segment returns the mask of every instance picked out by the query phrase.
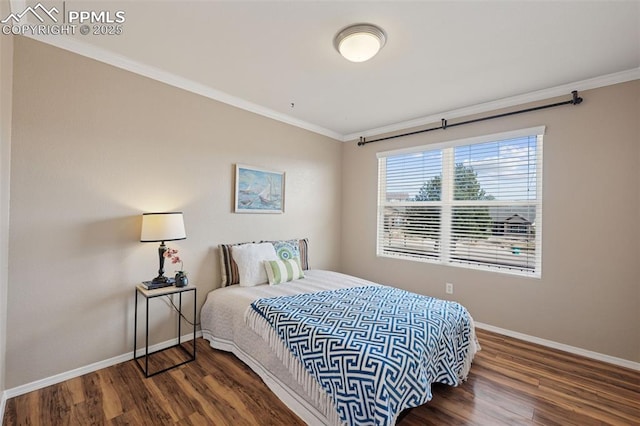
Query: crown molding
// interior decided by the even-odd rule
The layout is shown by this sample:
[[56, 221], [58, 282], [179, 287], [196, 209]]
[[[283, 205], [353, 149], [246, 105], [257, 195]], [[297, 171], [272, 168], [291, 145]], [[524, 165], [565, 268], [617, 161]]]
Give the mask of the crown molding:
[[[161, 82], [232, 106], [343, 142], [348, 142], [364, 137], [370, 137], [404, 130], [438, 122], [444, 117], [448, 120], [487, 112], [570, 94], [574, 90], [582, 91], [640, 79], [640, 67], [536, 91], [488, 102], [460, 108], [349, 134], [343, 134], [296, 118], [262, 106], [194, 81], [109, 51], [69, 37], [56, 35], [52, 36], [24, 35], [36, 40]], [[12, 10], [19, 10], [25, 4], [25, 0], [11, 0]]]
[[459, 118], [538, 101], [565, 95], [570, 95], [571, 91], [576, 90], [581, 91], [593, 89], [634, 80], [640, 79], [640, 67], [632, 69], [553, 87], [524, 94], [461, 108], [447, 111], [415, 119], [346, 135], [342, 138], [343, 142], [356, 140], [361, 137], [370, 137], [440, 122], [442, 118], [450, 119]]
[[190, 92], [284, 123], [341, 141], [345, 140], [343, 135], [320, 126], [296, 118], [262, 106], [194, 81], [140, 62], [104, 49], [93, 46], [70, 37], [57, 35], [50, 36], [36, 35], [29, 34], [25, 36], [56, 47], [117, 67]]

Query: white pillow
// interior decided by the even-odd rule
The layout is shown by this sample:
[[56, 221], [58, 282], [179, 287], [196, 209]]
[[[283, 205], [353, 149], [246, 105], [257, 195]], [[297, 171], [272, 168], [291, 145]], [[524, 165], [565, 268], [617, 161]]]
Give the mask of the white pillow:
[[233, 258], [238, 266], [239, 278], [239, 286], [248, 287], [268, 283], [268, 278], [264, 266], [264, 261], [269, 260], [277, 260], [278, 256], [272, 243], [262, 243], [258, 244], [244, 244], [231, 247]]

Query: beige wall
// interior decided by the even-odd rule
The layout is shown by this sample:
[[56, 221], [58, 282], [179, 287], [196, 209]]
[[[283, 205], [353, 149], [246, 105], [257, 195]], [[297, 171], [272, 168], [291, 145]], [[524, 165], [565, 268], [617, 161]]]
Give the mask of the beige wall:
[[[9, 199], [10, 171], [12, 99], [11, 92], [13, 68], [13, 37], [4, 35], [0, 37], [0, 91], [2, 95], [0, 99], [0, 395], [6, 389], [5, 382], [5, 375], [7, 308], [9, 221]], [[0, 4], [0, 16], [6, 16], [10, 10], [8, 1], [2, 0]], [[0, 420], [4, 414], [0, 413]]]
[[[132, 349], [134, 283], [153, 277], [157, 265], [155, 244], [138, 243], [141, 211], [183, 210], [189, 239], [171, 245], [180, 249], [193, 282], [199, 287], [198, 306], [220, 279], [216, 244], [243, 240], [310, 237], [312, 267], [334, 269], [446, 299], [444, 281], [455, 283], [455, 299], [464, 303], [479, 322], [630, 360], [640, 362], [640, 255], [640, 134], [638, 127], [640, 85], [638, 81], [582, 93], [586, 101], [581, 106], [560, 108], [360, 147], [344, 144], [195, 95], [19, 36], [15, 42], [11, 160], [11, 208], [5, 389], [14, 387], [126, 353]], [[547, 125], [544, 149], [544, 235], [543, 276], [541, 280], [375, 257], [376, 152], [534, 126]], [[233, 163], [242, 163], [287, 171], [286, 213], [282, 215], [237, 215], [232, 213]], [[169, 339], [173, 330], [164, 322], [172, 317], [165, 306], [157, 306], [152, 327], [156, 342]], [[5, 155], [9, 146], [3, 136], [2, 195], [5, 204], [8, 166]], [[4, 107], [6, 76], [12, 74], [3, 43], [1, 70]], [[7, 111], [1, 110], [3, 134], [6, 130]], [[0, 298], [0, 315], [7, 304]]]
[[[582, 105], [556, 108], [357, 147], [355, 142], [343, 146], [343, 171], [342, 268], [345, 272], [436, 297], [448, 298], [444, 291], [445, 282], [455, 283], [454, 298], [464, 304], [478, 322], [640, 363], [640, 144], [639, 116], [640, 80], [580, 93], [585, 98]], [[509, 275], [377, 257], [375, 252], [377, 171], [376, 152], [537, 126], [547, 125], [544, 142], [543, 233], [543, 254], [542, 279], [529, 279]]]
[[[204, 98], [26, 38], [15, 38], [12, 167], [11, 173], [10, 276], [6, 365], [6, 382], [8, 389], [132, 351], [134, 284], [154, 276], [157, 269], [157, 244], [139, 243], [141, 212], [184, 210], [188, 239], [170, 245], [179, 249], [192, 282], [198, 286], [198, 306], [203, 303], [207, 292], [217, 286], [220, 279], [217, 244], [250, 240], [304, 237], [310, 238], [310, 263], [315, 268], [338, 269], [340, 256], [341, 144], [337, 141]], [[286, 212], [281, 215], [232, 214], [232, 190], [235, 162], [286, 171]], [[173, 328], [164, 325], [170, 310], [161, 303], [154, 311], [157, 320], [151, 326], [158, 342], [170, 338]]]

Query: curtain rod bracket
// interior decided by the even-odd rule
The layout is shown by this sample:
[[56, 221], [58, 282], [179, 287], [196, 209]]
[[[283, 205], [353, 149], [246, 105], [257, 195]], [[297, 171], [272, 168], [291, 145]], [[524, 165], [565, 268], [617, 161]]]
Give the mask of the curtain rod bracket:
[[572, 103], [573, 105], [577, 105], [581, 103], [583, 100], [584, 99], [578, 96], [578, 91], [575, 90], [571, 92], [572, 94]]
[[443, 118], [442, 120], [441, 118], [441, 126], [443, 130], [446, 130], [447, 126], [447, 120]]
[[358, 146], [362, 146], [366, 144], [366, 140], [365, 137], [360, 136], [358, 144]]

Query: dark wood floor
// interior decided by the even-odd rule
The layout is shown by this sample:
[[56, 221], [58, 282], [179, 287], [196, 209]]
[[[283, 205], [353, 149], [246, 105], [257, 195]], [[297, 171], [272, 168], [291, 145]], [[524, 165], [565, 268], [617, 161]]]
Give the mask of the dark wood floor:
[[[278, 400], [252, 371], [231, 354], [211, 349], [206, 341], [197, 338], [198, 357], [196, 361], [145, 380], [133, 360], [7, 400], [4, 425], [161, 425], [165, 424], [198, 425], [297, 425], [304, 424]], [[475, 358], [468, 381], [456, 388], [440, 385], [434, 385], [432, 402], [409, 411], [398, 422], [398, 426], [439, 425], [603, 425], [640, 425], [640, 372], [617, 367], [484, 331], [477, 330], [482, 349]], [[180, 354], [168, 353], [166, 358], [157, 357], [156, 362], [163, 363]]]

